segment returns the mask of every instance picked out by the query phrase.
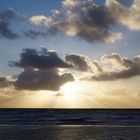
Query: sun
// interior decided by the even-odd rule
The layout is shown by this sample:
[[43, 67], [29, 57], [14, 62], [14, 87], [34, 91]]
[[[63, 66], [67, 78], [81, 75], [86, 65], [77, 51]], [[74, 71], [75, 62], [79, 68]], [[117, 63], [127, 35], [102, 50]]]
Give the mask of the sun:
[[65, 94], [67, 94], [71, 93], [71, 94], [76, 92], [77, 91], [79, 87], [78, 88], [77, 82], [69, 82], [65, 84], [61, 87], [61, 91]]
[[[63, 105], [63, 107], [71, 108], [75, 108], [74, 107], [79, 105], [80, 92], [79, 91], [80, 87], [77, 81], [73, 81], [75, 82], [69, 82], [65, 84], [61, 87], [60, 91], [62, 94], [62, 96], [60, 96], [59, 104], [58, 105], [64, 104]], [[61, 100], [61, 104], [60, 102]]]
[[75, 81], [73, 82], [69, 82], [63, 85], [60, 90], [61, 90], [62, 93], [65, 97], [66, 98], [70, 100], [76, 98], [77, 92], [78, 94], [79, 87], [78, 83]]

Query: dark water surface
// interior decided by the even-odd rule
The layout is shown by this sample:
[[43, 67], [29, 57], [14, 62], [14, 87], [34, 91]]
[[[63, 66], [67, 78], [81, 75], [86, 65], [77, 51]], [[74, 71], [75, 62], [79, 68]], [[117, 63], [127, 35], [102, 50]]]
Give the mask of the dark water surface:
[[138, 109], [85, 109], [30, 109], [0, 109], [0, 140], [140, 140], [140, 110]]
[[11, 125], [9, 124], [27, 125], [25, 124], [32, 125], [86, 125], [84, 124], [91, 125], [138, 125], [139, 127], [140, 123], [140, 109], [0, 109], [0, 124], [6, 124]]
[[47, 126], [43, 125], [39, 126], [32, 126], [28, 125], [24, 126], [15, 126], [11, 125], [13, 126], [1, 126], [0, 129], [0, 140], [140, 140], [140, 127], [132, 126], [95, 126], [79, 125], [81, 126], [75, 125], [76, 126], [71, 125], [67, 125]]

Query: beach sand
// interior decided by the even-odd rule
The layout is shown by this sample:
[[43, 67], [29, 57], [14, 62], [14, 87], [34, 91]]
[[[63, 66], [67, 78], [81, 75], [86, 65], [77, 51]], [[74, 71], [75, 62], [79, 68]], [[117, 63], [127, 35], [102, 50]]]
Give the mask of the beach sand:
[[22, 126], [4, 125], [2, 126], [1, 124], [0, 129], [0, 140], [140, 140], [140, 126], [95, 126], [91, 126], [77, 125], [79, 126], [73, 125], [60, 125], [50, 126], [40, 125], [42, 126], [36, 125], [26, 125]]

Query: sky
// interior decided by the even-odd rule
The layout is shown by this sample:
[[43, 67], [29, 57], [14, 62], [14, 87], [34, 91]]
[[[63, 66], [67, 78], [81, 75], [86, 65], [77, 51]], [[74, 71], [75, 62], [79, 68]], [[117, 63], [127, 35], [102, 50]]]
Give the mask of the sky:
[[140, 4], [139, 0], [9, 0], [1, 0], [0, 3], [0, 107], [3, 108], [140, 108], [140, 83], [139, 85], [140, 77], [140, 37]]

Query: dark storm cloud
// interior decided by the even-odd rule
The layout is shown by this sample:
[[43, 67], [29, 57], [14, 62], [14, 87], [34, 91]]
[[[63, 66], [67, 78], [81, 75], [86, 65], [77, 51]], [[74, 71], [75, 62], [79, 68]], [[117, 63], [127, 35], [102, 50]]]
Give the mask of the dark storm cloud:
[[15, 83], [16, 84], [14, 84], [17, 89], [22, 90], [45, 90], [58, 91], [62, 85], [68, 82], [70, 82], [74, 81], [74, 80], [73, 76], [69, 73], [67, 73], [60, 75], [58, 74], [58, 70], [56, 69], [40, 70], [35, 70], [32, 68], [26, 68], [18, 77], [18, 78]]
[[21, 58], [19, 62], [10, 62], [9, 65], [12, 66], [23, 67], [21, 68], [31, 67], [41, 69], [58, 68], [65, 68], [70, 67], [72, 66], [62, 60], [57, 54], [55, 51], [50, 51], [44, 48], [43, 47], [41, 51], [37, 51], [36, 49], [24, 49], [20, 56]]

